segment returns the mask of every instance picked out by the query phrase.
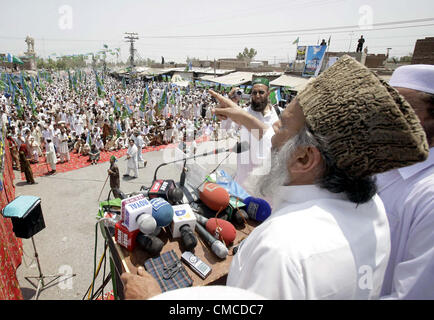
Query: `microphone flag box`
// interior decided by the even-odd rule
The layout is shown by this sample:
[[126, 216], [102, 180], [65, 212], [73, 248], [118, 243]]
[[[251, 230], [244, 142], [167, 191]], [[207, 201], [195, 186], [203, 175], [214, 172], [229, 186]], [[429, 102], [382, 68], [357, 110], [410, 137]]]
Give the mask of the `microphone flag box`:
[[191, 230], [195, 230], [196, 222], [196, 217], [190, 205], [188, 204], [182, 204], [180, 205], [174, 205], [173, 208], [174, 212], [173, 219], [170, 230], [173, 238], [177, 238], [182, 237], [179, 228], [186, 224], [190, 225]]
[[149, 189], [148, 195], [149, 199], [158, 198], [162, 198], [169, 201], [168, 196], [170, 190], [175, 189], [176, 186], [174, 181], [172, 180], [155, 180], [152, 185], [150, 191]]
[[138, 229], [139, 227], [136, 221], [136, 219], [139, 215], [147, 213], [152, 215], [152, 204], [147, 200], [143, 194], [141, 194], [125, 199], [121, 200], [121, 215], [123, 223], [129, 231], [133, 231]]
[[125, 248], [129, 251], [133, 251], [136, 245], [136, 238], [140, 230], [130, 231], [128, 229], [122, 222], [123, 221], [120, 221], [116, 223], [115, 228], [115, 241], [120, 245]]

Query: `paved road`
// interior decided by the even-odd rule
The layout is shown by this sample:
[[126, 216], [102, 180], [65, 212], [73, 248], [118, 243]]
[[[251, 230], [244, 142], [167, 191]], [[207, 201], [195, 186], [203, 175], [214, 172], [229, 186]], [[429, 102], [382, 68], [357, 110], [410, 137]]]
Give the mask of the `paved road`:
[[[46, 227], [34, 237], [43, 275], [60, 274], [64, 276], [51, 283], [39, 295], [39, 300], [73, 300], [82, 299], [92, 281], [94, 263], [95, 233], [96, 216], [98, 209], [98, 198], [107, 176], [108, 162], [50, 176], [36, 177], [36, 185], [27, 185], [25, 181], [21, 181], [21, 174], [16, 171], [16, 195], [33, 195], [41, 198], [41, 204]], [[166, 149], [143, 154], [148, 163], [147, 167], [143, 169], [143, 163], [139, 168], [139, 178], [128, 181], [121, 179], [121, 190], [125, 193], [139, 191], [142, 185], [150, 186], [156, 167], [163, 162], [169, 161], [174, 154]], [[23, 261], [17, 272], [18, 278], [24, 299], [34, 299], [36, 289], [23, 277], [39, 275], [31, 239], [23, 239]], [[180, 169], [175, 165], [168, 165], [158, 170], [158, 178], [179, 180]], [[210, 171], [227, 155], [222, 153], [219, 157], [214, 156], [205, 157], [197, 160], [201, 165]], [[231, 174], [235, 174], [236, 164], [236, 157], [233, 153], [223, 163], [221, 167]], [[198, 145], [198, 153], [214, 150], [216, 142], [206, 142]], [[103, 252], [103, 239], [98, 230], [97, 245], [97, 263]], [[124, 157], [117, 161], [121, 176], [126, 172], [126, 162]], [[232, 146], [236, 140], [218, 141], [218, 148]], [[101, 195], [102, 200], [107, 197], [110, 188], [108, 181]], [[95, 287], [100, 287], [102, 282], [102, 268]], [[73, 273], [77, 275], [68, 278], [65, 276]], [[112, 290], [111, 283], [107, 287], [107, 290]], [[38, 284], [36, 280], [30, 279], [33, 283]], [[107, 262], [107, 274], [110, 268]], [[48, 284], [53, 278], [47, 278]]]

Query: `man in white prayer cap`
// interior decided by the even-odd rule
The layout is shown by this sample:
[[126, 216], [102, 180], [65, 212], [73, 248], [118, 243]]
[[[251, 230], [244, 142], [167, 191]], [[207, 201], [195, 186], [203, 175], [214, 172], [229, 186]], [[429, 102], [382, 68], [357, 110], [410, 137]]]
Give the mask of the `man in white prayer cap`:
[[396, 68], [389, 82], [410, 104], [418, 117], [425, 132], [429, 146], [429, 155], [427, 160], [405, 167], [389, 171], [377, 176], [377, 183], [379, 194], [384, 203], [389, 222], [391, 234], [391, 250], [390, 259], [386, 271], [381, 294], [381, 299], [434, 299], [434, 65], [410, 65]]

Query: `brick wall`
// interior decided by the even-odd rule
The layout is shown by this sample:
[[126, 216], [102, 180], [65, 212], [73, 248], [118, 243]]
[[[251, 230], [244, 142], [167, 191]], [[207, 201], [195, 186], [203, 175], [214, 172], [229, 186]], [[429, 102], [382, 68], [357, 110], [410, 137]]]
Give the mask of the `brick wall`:
[[412, 60], [412, 64], [430, 64], [434, 65], [434, 37], [428, 37], [424, 39], [419, 39], [417, 40], [413, 54]]

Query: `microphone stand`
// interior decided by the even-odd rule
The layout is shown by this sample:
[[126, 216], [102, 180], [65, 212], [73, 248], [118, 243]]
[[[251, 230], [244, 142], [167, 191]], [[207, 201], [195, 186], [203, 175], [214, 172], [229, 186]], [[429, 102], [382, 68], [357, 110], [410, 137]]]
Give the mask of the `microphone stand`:
[[227, 148], [229, 149], [221, 150], [219, 152], [205, 153], [199, 155], [195, 155], [190, 157], [185, 158], [176, 160], [173, 161], [160, 164], [156, 169], [154, 173], [154, 176], [153, 181], [157, 180], [157, 173], [160, 167], [170, 164], [177, 163], [175, 162], [185, 161], [184, 164], [184, 170], [185, 168], [185, 164], [187, 160], [195, 159], [197, 157], [201, 157], [205, 156], [212, 155], [222, 152], [229, 152], [233, 150], [231, 148]]
[[[231, 154], [230, 152], [229, 154], [212, 170], [208, 175], [208, 176], [214, 173], [221, 165]], [[198, 189], [208, 180], [205, 178], [200, 185], [195, 188]]]
[[[35, 288], [36, 288], [36, 292], [34, 298], [36, 300], [38, 300], [40, 292], [45, 289], [49, 287], [54, 286], [53, 282], [57, 280], [58, 278], [66, 276], [64, 275], [66, 274], [61, 274], [43, 275], [41, 267], [39, 257], [36, 247], [33, 235], [31, 238], [34, 251], [34, 256], [36, 260], [39, 273], [39, 276], [27, 276], [23, 277]], [[57, 283], [61, 282], [67, 279], [75, 276], [77, 274], [73, 274], [69, 275], [63, 279], [55, 283]], [[39, 284], [35, 285], [32, 281], [29, 280], [32, 279], [37, 279]], [[47, 278], [55, 278], [53, 279], [47, 283], [43, 280]]]

